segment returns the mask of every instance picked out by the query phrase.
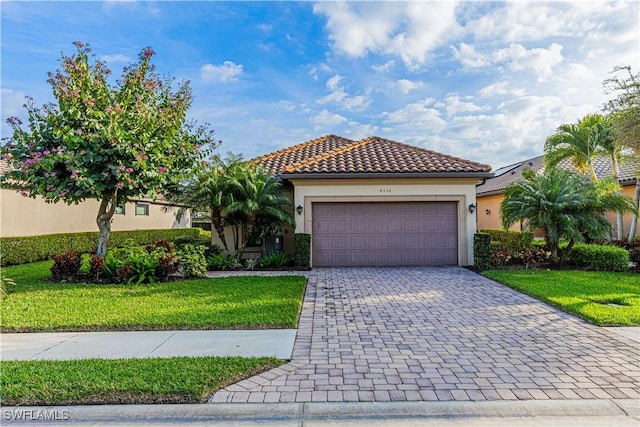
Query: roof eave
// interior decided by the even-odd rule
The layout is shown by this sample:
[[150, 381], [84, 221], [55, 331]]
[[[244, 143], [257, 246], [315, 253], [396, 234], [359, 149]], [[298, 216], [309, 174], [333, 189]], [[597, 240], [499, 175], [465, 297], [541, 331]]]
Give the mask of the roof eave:
[[327, 179], [344, 179], [373, 178], [475, 178], [487, 178], [492, 176], [491, 172], [406, 172], [386, 173], [371, 172], [367, 173], [284, 173], [279, 176], [285, 180], [298, 179], [316, 179], [320, 178]]

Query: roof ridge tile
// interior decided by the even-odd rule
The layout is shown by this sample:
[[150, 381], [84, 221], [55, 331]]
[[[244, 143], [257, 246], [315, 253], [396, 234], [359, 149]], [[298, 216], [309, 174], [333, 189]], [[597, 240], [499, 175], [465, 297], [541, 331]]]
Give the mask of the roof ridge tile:
[[[337, 155], [343, 154], [354, 149], [366, 145], [371, 141], [359, 140], [361, 141], [355, 141], [351, 143], [336, 149], [332, 150], [326, 152], [304, 160], [300, 162], [289, 165], [283, 168], [283, 173], [293, 173], [297, 169], [310, 166], [323, 160], [328, 159]], [[341, 138], [346, 140], [346, 138]]]

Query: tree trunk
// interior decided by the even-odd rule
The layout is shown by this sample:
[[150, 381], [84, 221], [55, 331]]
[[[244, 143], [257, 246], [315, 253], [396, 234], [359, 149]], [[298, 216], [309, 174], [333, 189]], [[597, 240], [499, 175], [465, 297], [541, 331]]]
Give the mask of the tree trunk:
[[590, 160], [588, 163], [588, 169], [592, 182], [596, 182], [598, 181], [593, 164]]
[[[229, 252], [228, 251], [228, 246], [226, 240], [225, 232], [224, 228], [222, 224], [222, 217], [220, 209], [212, 209], [211, 222], [213, 227], [216, 231], [218, 236], [224, 247], [225, 251]], [[213, 240], [213, 234], [212, 237]]]
[[113, 193], [112, 195], [105, 195], [101, 202], [97, 218], [97, 223], [99, 230], [99, 237], [96, 255], [102, 257], [106, 257], [111, 227], [111, 220], [115, 212], [117, 200], [117, 193]]
[[560, 266], [564, 265], [567, 260], [572, 249], [575, 243], [575, 240], [571, 239], [568, 244], [565, 250], [563, 250], [561, 255], [560, 256]]
[[640, 203], [640, 177], [636, 177], [636, 186], [634, 198], [634, 205], [636, 209], [636, 213], [632, 217], [628, 239], [630, 243], [635, 237], [638, 218], [638, 214], [637, 210], [639, 209]]
[[[617, 212], [616, 219], [616, 239], [619, 240], [623, 239], [624, 230], [623, 229], [623, 212]], [[618, 162], [615, 154], [611, 154], [612, 177], [616, 180], [616, 183], [618, 183], [619, 171]], [[618, 194], [622, 194], [619, 191]]]

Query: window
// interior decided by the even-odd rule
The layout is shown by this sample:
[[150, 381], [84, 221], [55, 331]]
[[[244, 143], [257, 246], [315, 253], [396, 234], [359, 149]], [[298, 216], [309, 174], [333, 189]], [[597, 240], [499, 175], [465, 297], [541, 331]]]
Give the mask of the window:
[[135, 215], [148, 216], [149, 214], [149, 204], [147, 203], [136, 202], [135, 207]]
[[123, 204], [116, 206], [114, 213], [115, 214], [125, 215], [125, 205]]

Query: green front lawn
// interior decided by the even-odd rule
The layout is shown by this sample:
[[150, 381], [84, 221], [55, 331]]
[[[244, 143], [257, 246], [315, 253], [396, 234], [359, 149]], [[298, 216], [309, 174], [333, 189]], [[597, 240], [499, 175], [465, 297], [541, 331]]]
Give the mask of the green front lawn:
[[529, 270], [493, 270], [482, 273], [487, 277], [577, 316], [597, 325], [606, 326], [640, 326], [640, 275], [632, 273], [614, 272]]
[[0, 328], [2, 332], [69, 331], [204, 329], [237, 329], [296, 328], [304, 291], [306, 279], [300, 276], [260, 277], [235, 277], [168, 282], [145, 285], [114, 285], [63, 283], [48, 282], [52, 261], [43, 262], [3, 268], [1, 274], [15, 280], [17, 286], [9, 286], [9, 296], [0, 302], [1, 311]]
[[206, 357], [190, 358], [189, 357], [107, 360], [95, 359], [64, 361], [3, 361], [1, 373], [0, 404], [5, 405], [53, 405], [151, 403], [203, 403], [215, 391], [240, 380], [280, 365], [284, 362], [274, 358]]

